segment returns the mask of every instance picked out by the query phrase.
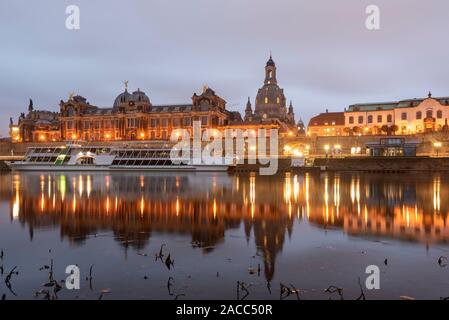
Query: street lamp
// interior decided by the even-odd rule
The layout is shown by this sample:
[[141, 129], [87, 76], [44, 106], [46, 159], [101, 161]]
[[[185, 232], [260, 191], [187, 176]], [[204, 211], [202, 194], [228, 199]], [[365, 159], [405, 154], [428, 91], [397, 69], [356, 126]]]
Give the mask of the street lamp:
[[326, 159], [328, 157], [328, 153], [330, 149], [330, 146], [329, 145], [325, 145], [324, 148], [326, 155]]
[[440, 142], [434, 142], [434, 144], [433, 145], [436, 150], [436, 154], [438, 158], [439, 155], [439, 150], [442, 146], [442, 143]]

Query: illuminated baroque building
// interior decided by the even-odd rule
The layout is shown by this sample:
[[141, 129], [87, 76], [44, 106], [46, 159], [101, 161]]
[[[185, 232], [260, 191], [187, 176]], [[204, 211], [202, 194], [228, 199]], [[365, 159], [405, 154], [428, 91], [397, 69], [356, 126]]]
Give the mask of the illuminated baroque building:
[[56, 141], [60, 140], [59, 114], [56, 112], [41, 110], [34, 110], [33, 102], [30, 98], [27, 114], [23, 113], [20, 114], [17, 124], [14, 124], [12, 118], [10, 120], [10, 135], [14, 142], [50, 141]]
[[286, 100], [283, 89], [278, 86], [276, 74], [277, 70], [271, 55], [265, 67], [265, 79], [263, 87], [259, 89], [256, 99], [254, 113], [249, 97], [243, 120], [239, 112], [231, 112], [226, 109], [226, 101], [217, 95], [214, 90], [205, 86], [201, 95], [193, 94], [191, 103], [182, 104], [154, 105], [146, 94], [139, 89], [133, 92], [128, 92], [128, 81], [125, 82], [125, 91], [119, 94], [111, 107], [103, 108], [90, 104], [83, 96], [71, 94], [66, 101], [61, 100], [59, 104], [60, 112], [34, 111], [31, 102], [28, 114], [22, 114], [16, 125], [11, 118], [10, 129], [10, 135], [13, 142], [26, 142], [67, 141], [78, 140], [82, 141], [143, 140], [168, 140], [175, 129], [188, 129], [192, 137], [193, 121], [200, 121], [202, 128], [215, 128], [223, 132], [226, 129], [248, 131], [258, 134], [261, 129], [269, 136], [271, 129], [277, 129], [281, 135], [305, 134], [304, 123], [300, 120], [296, 125], [292, 102], [287, 108]]
[[181, 128], [189, 130], [192, 135], [192, 121], [200, 121], [203, 128], [215, 128], [229, 124], [236, 116], [226, 109], [226, 101], [217, 95], [212, 89], [205, 86], [201, 95], [193, 94], [192, 104], [174, 105], [153, 105], [147, 95], [139, 89], [130, 94], [126, 85], [125, 91], [117, 96], [112, 108], [99, 108], [88, 103], [85, 98], [78, 96], [71, 97], [66, 101], [60, 101], [61, 114], [60, 118], [61, 126], [61, 135], [63, 140], [81, 140], [90, 141], [113, 140], [146, 140], [150, 139], [161, 140], [169, 139], [172, 131]]
[[[411, 99], [394, 102], [357, 104], [351, 105], [345, 112], [337, 113], [330, 113], [322, 114], [312, 119], [309, 124], [308, 133], [310, 135], [330, 136], [347, 135], [367, 135], [398, 134], [405, 135], [443, 131], [449, 131], [447, 122], [449, 118], [449, 97], [435, 98], [429, 93], [428, 97], [424, 99]], [[345, 120], [341, 126], [341, 118], [343, 114]]]
[[302, 121], [296, 125], [295, 120], [295, 116], [291, 100], [288, 109], [285, 95], [284, 94], [284, 89], [280, 88], [277, 81], [277, 69], [274, 61], [270, 54], [270, 57], [265, 66], [265, 77], [264, 84], [258, 91], [255, 102], [255, 108], [254, 113], [249, 97], [246, 107], [244, 120], [247, 125], [262, 125], [273, 124], [277, 126], [280, 133], [298, 132], [298, 127], [301, 127]]

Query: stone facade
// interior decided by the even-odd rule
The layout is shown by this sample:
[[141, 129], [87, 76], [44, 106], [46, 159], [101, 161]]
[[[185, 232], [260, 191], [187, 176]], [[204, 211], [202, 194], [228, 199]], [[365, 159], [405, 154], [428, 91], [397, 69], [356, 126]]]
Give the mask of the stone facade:
[[27, 114], [23, 113], [20, 114], [17, 124], [14, 125], [12, 117], [10, 120], [10, 124], [9, 128], [10, 132], [10, 136], [13, 142], [32, 142], [59, 141], [61, 136], [60, 133], [59, 116], [58, 112], [54, 112], [42, 110], [34, 110], [33, 102], [30, 98]]
[[31, 105], [28, 115], [22, 114], [16, 125], [11, 118], [10, 133], [13, 142], [85, 141], [106, 141], [159, 140], [164, 141], [169, 140], [173, 131], [179, 129], [187, 129], [192, 136], [193, 121], [200, 121], [202, 128], [216, 128], [222, 131], [226, 129], [258, 131], [262, 128], [268, 134], [270, 129], [277, 129], [280, 135], [294, 136], [305, 134], [304, 123], [300, 120], [296, 125], [293, 107], [291, 101], [288, 107], [283, 89], [278, 86], [276, 66], [271, 56], [265, 66], [265, 76], [264, 85], [258, 91], [255, 101], [255, 108], [254, 112], [249, 98], [246, 106], [244, 120], [238, 111], [231, 112], [226, 109], [226, 101], [216, 94], [214, 90], [205, 86], [201, 94], [194, 94], [191, 98], [191, 103], [167, 105], [154, 105], [148, 96], [139, 89], [133, 92], [128, 92], [128, 83], [125, 81], [125, 90], [116, 97], [111, 107], [101, 108], [88, 102], [82, 95], [72, 95], [65, 101], [61, 100], [59, 104], [60, 112], [35, 111]]
[[31, 104], [28, 115], [20, 115], [18, 124], [14, 124], [11, 118], [10, 132], [13, 142], [71, 141], [69, 140], [92, 141], [137, 140], [168, 140], [175, 129], [186, 129], [192, 134], [193, 121], [200, 121], [202, 128], [218, 128], [230, 125], [235, 122], [242, 122], [240, 114], [226, 110], [226, 101], [217, 95], [211, 88], [205, 87], [201, 95], [193, 94], [191, 104], [175, 105], [153, 105], [147, 95], [139, 89], [129, 94], [127, 86], [123, 92], [117, 96], [111, 108], [101, 108], [91, 104], [83, 97], [79, 95], [69, 97], [67, 101], [60, 100], [60, 113], [34, 110]]
[[326, 111], [326, 113], [323, 113], [311, 119], [308, 126], [308, 136], [343, 136], [345, 133], [344, 129], [345, 127], [345, 116], [343, 112], [330, 112]]
[[364, 135], [371, 134], [411, 134], [433, 132], [447, 130], [447, 121], [449, 117], [449, 97], [439, 98], [433, 98], [430, 92], [427, 99], [413, 99], [396, 102], [365, 104], [358, 104], [350, 106], [345, 113], [345, 127], [349, 129], [347, 134], [360, 134]]
[[351, 136], [374, 135], [408, 135], [435, 132], [449, 132], [448, 122], [449, 116], [449, 97], [433, 98], [430, 92], [428, 97], [423, 99], [409, 99], [396, 102], [376, 103], [357, 104], [349, 106], [345, 112], [338, 112], [321, 114], [311, 119], [308, 129], [308, 134], [312, 136], [334, 136], [347, 135]]

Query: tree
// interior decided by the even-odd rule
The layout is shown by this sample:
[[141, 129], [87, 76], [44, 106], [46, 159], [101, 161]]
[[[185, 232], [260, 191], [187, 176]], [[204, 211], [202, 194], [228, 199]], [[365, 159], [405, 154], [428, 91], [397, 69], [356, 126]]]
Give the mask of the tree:
[[396, 125], [392, 125], [390, 128], [391, 132], [395, 135], [396, 133], [399, 129], [400, 128]]

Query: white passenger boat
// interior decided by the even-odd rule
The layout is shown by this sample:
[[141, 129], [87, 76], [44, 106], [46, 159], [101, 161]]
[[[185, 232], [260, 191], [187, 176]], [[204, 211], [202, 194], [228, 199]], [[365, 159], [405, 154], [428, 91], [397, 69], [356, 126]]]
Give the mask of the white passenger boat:
[[170, 156], [170, 149], [128, 148], [105, 147], [72, 145], [57, 147], [35, 147], [29, 148], [22, 161], [15, 161], [7, 162], [11, 169], [17, 171], [167, 171], [172, 172], [177, 171], [210, 172], [227, 171], [232, 167], [227, 164], [196, 164], [191, 160], [172, 159]]

